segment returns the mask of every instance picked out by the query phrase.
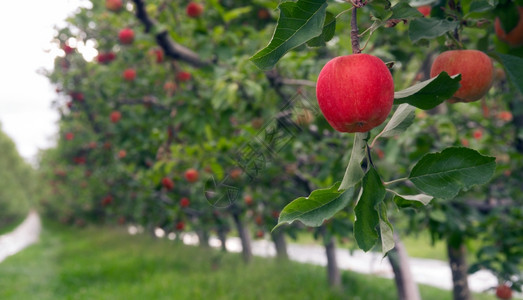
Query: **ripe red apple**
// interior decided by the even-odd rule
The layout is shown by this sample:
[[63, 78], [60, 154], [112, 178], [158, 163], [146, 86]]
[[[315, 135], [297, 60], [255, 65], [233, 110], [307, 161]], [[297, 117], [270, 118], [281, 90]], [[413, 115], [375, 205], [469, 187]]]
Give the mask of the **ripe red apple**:
[[274, 218], [278, 219], [276, 218], [279, 218], [280, 212], [275, 210], [271, 212], [271, 214]]
[[62, 48], [66, 55], [68, 55], [74, 52], [74, 48], [73, 48], [66, 44], [64, 44]]
[[502, 111], [498, 113], [497, 118], [503, 121], [508, 122], [512, 120], [513, 116], [511, 112], [507, 111]]
[[185, 71], [181, 71], [176, 74], [176, 78], [177, 80], [182, 82], [189, 81], [191, 78], [191, 74], [189, 72]]
[[186, 12], [189, 17], [193, 18], [197, 18], [203, 13], [203, 9], [204, 9], [202, 4], [194, 2], [190, 2], [187, 6], [186, 8]]
[[321, 110], [330, 125], [336, 130], [342, 132], [366, 132], [384, 122], [391, 110], [394, 98], [394, 83], [388, 68], [379, 58], [366, 54], [353, 54], [351, 55], [337, 57], [331, 60], [324, 66], [319, 75], [316, 88], [317, 99]]
[[102, 206], [106, 206], [112, 203], [113, 201], [113, 197], [110, 195], [108, 195], [104, 197], [101, 202]]
[[122, 0], [106, 0], [106, 1], [105, 5], [108, 10], [115, 12], [119, 11], [122, 7], [123, 5]]
[[270, 14], [268, 10], [264, 8], [260, 8], [257, 13], [258, 19], [262, 20], [266, 20], [270, 18]]
[[450, 100], [450, 102], [470, 102], [478, 100], [486, 94], [490, 88], [493, 79], [494, 71], [493, 65], [491, 60], [487, 55], [480, 51], [476, 50], [451, 50], [442, 53], [436, 58], [432, 65], [430, 74], [431, 78], [437, 76], [443, 71], [447, 72], [450, 76], [458, 74], [461, 74], [460, 87]]
[[172, 190], [174, 187], [174, 183], [171, 178], [167, 177], [163, 177], [161, 181], [162, 185], [168, 190]]
[[508, 43], [512, 46], [518, 46], [523, 44], [523, 5], [518, 7], [519, 16], [519, 20], [515, 28], [513, 28], [510, 32], [506, 33], [502, 28], [500, 19], [496, 17], [494, 25], [496, 34], [499, 39], [504, 41]]
[[121, 118], [121, 113], [118, 111], [112, 111], [110, 115], [110, 119], [112, 123], [117, 123]]
[[264, 235], [263, 229], [262, 231], [261, 229], [256, 232], [256, 237], [258, 238], [262, 238]]
[[164, 91], [168, 94], [166, 95], [172, 96], [176, 90], [177, 88], [177, 87], [176, 83], [172, 81], [169, 81], [165, 83], [163, 87]]
[[72, 140], [74, 137], [74, 133], [70, 132], [69, 132], [65, 134], [65, 139], [68, 140]]
[[511, 299], [512, 297], [512, 292], [511, 288], [504, 284], [500, 284], [496, 289], [496, 296], [500, 299]]
[[182, 231], [185, 227], [185, 225], [183, 221], [178, 221], [180, 222], [177, 222], [175, 229], [176, 227], [176, 230]]
[[230, 175], [231, 179], [235, 180], [239, 178], [242, 174], [243, 172], [241, 168], [237, 167], [235, 168], [233, 168], [229, 173], [229, 177]]
[[123, 75], [123, 77], [125, 80], [130, 82], [135, 80], [136, 76], [136, 70], [132, 68], [127, 68], [129, 69], [124, 70]]
[[154, 48], [149, 51], [150, 55], [155, 58], [156, 62], [159, 63], [163, 62], [164, 57], [164, 53], [162, 49], [160, 48]]
[[255, 223], [258, 225], [262, 225], [263, 223], [263, 218], [259, 215], [258, 214], [255, 218]]
[[186, 197], [182, 197], [180, 200], [180, 206], [183, 207], [188, 207], [190, 203], [190, 200]]
[[249, 206], [253, 204], [253, 197], [250, 195], [245, 195], [244, 198], [245, 204]]
[[70, 95], [74, 101], [75, 100], [81, 102], [85, 99], [84, 96], [84, 94], [80, 92], [74, 92], [74, 91], [70, 93]]
[[119, 39], [121, 43], [125, 45], [132, 44], [134, 40], [134, 32], [132, 29], [128, 28], [123, 28], [119, 33]]
[[197, 181], [199, 176], [199, 174], [197, 170], [193, 168], [191, 168], [185, 171], [185, 177], [188, 182], [192, 183]]
[[99, 53], [96, 59], [97, 59], [98, 62], [102, 64], [106, 64], [112, 61], [116, 58], [116, 56], [114, 52], [99, 52]]
[[125, 158], [127, 154], [125, 150], [123, 150], [123, 149], [118, 152], [118, 157], [121, 159]]
[[431, 6], [429, 5], [424, 5], [417, 8], [417, 10], [425, 17], [429, 16], [431, 12]]
[[473, 133], [473, 135], [474, 139], [479, 140], [481, 139], [483, 135], [483, 131], [480, 129], [476, 129]]

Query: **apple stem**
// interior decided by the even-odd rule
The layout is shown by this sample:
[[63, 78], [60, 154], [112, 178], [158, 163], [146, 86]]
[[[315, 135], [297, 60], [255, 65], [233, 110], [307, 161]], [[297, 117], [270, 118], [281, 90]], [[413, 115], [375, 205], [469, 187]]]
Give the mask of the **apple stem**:
[[351, 36], [352, 52], [353, 54], [357, 54], [361, 53], [361, 51], [359, 43], [359, 36], [357, 22], [357, 7], [355, 6], [352, 11], [351, 24]]

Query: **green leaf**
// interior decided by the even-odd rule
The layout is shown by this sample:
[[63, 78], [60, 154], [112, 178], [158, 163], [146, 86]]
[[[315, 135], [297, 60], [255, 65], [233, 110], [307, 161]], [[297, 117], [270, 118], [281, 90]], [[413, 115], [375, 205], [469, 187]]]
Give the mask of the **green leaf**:
[[250, 60], [259, 68], [264, 70], [271, 69], [287, 52], [296, 47], [299, 46], [322, 33], [326, 12], [327, 5], [326, 0], [311, 1], [309, 0], [299, 0], [296, 2], [284, 2], [279, 5], [280, 13], [280, 17], [274, 34], [268, 46], [256, 53]]
[[323, 224], [324, 221], [334, 216], [339, 211], [347, 206], [349, 202], [353, 197], [355, 189], [339, 190], [340, 183], [338, 182], [328, 189], [319, 189], [314, 191], [307, 197], [301, 197], [294, 200], [283, 208], [280, 214], [278, 223], [273, 230], [286, 223], [290, 224], [295, 221], [298, 220], [307, 226], [317, 227]]
[[363, 179], [362, 189], [363, 191], [355, 209], [356, 220], [354, 224], [354, 235], [358, 245], [363, 251], [367, 252], [375, 245], [379, 238], [377, 230], [380, 221], [378, 209], [380, 204], [385, 199], [386, 191], [381, 180], [381, 179], [375, 169], [371, 167]]
[[233, 20], [240, 17], [244, 14], [249, 13], [252, 9], [252, 7], [248, 6], [244, 7], [242, 7], [233, 9], [224, 14], [223, 18], [226, 23], [228, 23]]
[[376, 1], [371, 1], [367, 7], [369, 8], [371, 16], [371, 20], [375, 20], [383, 22], [390, 18], [392, 16], [391, 5], [390, 1], [384, 0], [374, 0]]
[[389, 221], [387, 215], [387, 211], [385, 203], [381, 203], [379, 206], [379, 222], [380, 234], [382, 254], [384, 255], [388, 252], [394, 248], [395, 244], [393, 236], [393, 226]]
[[460, 23], [456, 21], [452, 21], [444, 19], [424, 18], [418, 18], [410, 21], [409, 32], [409, 37], [413, 43], [415, 43], [423, 39], [431, 40], [436, 38], [456, 29]]
[[335, 33], [336, 25], [336, 20], [335, 16], [331, 13], [327, 11], [323, 27], [322, 33], [318, 36], [312, 39], [307, 42], [307, 45], [311, 47], [317, 47], [324, 46], [328, 41], [332, 39]]
[[472, 1], [472, 2], [469, 9], [469, 13], [476, 12], [485, 12], [491, 10], [495, 8], [495, 6], [491, 5], [490, 1], [486, 0], [475, 0], [477, 1]]
[[407, 103], [418, 108], [426, 110], [431, 109], [435, 107], [451, 97], [460, 87], [459, 81], [462, 79], [460, 74], [451, 77], [445, 72], [441, 72], [438, 76], [428, 80], [419, 83], [401, 91], [395, 92], [394, 97], [394, 104], [400, 104]]
[[497, 59], [504, 67], [507, 73], [509, 78], [513, 84], [517, 87], [520, 92], [523, 93], [523, 59], [519, 57], [495, 52], [489, 54]]
[[425, 194], [409, 195], [402, 195], [392, 190], [388, 190], [386, 191], [393, 193], [394, 197], [393, 201], [395, 202], [398, 207], [403, 208], [409, 207], [414, 208], [420, 208], [430, 203], [430, 202], [434, 197]]
[[417, 9], [412, 7], [408, 4], [404, 2], [401, 2], [392, 7], [392, 13], [391, 19], [408, 19], [416, 17], [421, 17], [423, 16]]
[[406, 130], [413, 122], [415, 118], [415, 107], [405, 103], [398, 106], [392, 117], [383, 130], [377, 135], [375, 139], [382, 137], [391, 137], [399, 134]]
[[410, 174], [409, 178], [416, 187], [425, 193], [437, 198], [448, 199], [452, 199], [463, 189], [467, 189], [475, 185], [486, 183], [492, 176], [496, 166], [495, 158], [481, 155], [479, 152], [468, 148], [458, 147], [451, 147], [444, 150], [440, 153], [431, 153], [426, 155], [415, 165]]
[[353, 147], [351, 152], [351, 156], [344, 176], [341, 184], [340, 189], [347, 189], [355, 185], [360, 182], [364, 175], [364, 173], [361, 167], [361, 163], [365, 155], [366, 148], [367, 144], [367, 140], [369, 136], [369, 132], [365, 133], [356, 133], [354, 139]]

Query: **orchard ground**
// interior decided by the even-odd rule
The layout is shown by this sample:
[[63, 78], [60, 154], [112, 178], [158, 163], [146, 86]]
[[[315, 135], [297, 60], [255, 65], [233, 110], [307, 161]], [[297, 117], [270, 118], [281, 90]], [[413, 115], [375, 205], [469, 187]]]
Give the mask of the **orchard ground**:
[[[344, 292], [327, 289], [324, 268], [290, 261], [284, 262], [271, 258], [257, 258], [249, 265], [243, 264], [240, 255], [185, 245], [165, 239], [153, 239], [147, 235], [128, 235], [124, 228], [90, 227], [83, 229], [68, 228], [45, 220], [40, 242], [5, 260], [0, 269], [0, 276], [5, 279], [0, 282], [0, 299], [28, 299], [36, 296], [40, 299], [172, 299], [173, 295], [178, 299], [245, 299], [246, 295], [251, 299], [397, 299], [393, 280], [343, 271]], [[420, 285], [422, 299], [451, 299], [451, 293], [437, 288]], [[474, 299], [495, 299], [491, 295], [477, 294]]]

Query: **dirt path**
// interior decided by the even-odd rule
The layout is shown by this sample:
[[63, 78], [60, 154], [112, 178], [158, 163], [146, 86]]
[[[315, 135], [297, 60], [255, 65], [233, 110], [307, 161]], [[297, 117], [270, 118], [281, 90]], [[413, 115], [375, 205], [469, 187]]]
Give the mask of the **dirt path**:
[[31, 211], [23, 222], [16, 229], [9, 233], [0, 236], [0, 263], [7, 257], [17, 253], [37, 241], [41, 230], [41, 222], [39, 217], [36, 211]]

